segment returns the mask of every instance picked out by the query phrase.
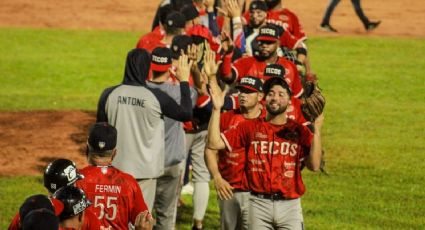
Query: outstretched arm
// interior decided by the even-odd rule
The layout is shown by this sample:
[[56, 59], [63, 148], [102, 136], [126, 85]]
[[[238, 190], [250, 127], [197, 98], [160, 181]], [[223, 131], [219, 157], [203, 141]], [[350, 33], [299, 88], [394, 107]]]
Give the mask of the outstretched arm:
[[226, 180], [222, 178], [221, 174], [218, 168], [217, 158], [217, 154], [218, 152], [219, 151], [207, 148], [205, 150], [205, 161], [208, 169], [213, 179], [216, 190], [220, 200], [227, 200], [232, 198], [233, 194], [232, 190], [233, 188]]
[[310, 153], [307, 158], [306, 161], [306, 166], [309, 170], [314, 171], [318, 171], [320, 168], [321, 159], [322, 155], [321, 134], [321, 128], [323, 124], [324, 117], [322, 113], [321, 115], [318, 116], [314, 122], [314, 132], [313, 141], [310, 149]]

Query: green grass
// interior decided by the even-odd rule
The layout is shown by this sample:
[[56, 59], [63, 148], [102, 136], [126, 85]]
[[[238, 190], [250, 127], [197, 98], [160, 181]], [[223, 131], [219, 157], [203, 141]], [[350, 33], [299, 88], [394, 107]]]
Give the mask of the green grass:
[[[326, 153], [328, 175], [303, 172], [307, 191], [303, 199], [304, 218], [308, 229], [423, 229], [425, 208], [425, 141], [425, 76], [425, 40], [417, 39], [356, 37], [352, 38], [313, 38], [308, 41], [312, 66], [320, 80], [320, 84], [327, 99], [323, 140]], [[0, 110], [63, 109], [74, 109], [95, 110], [98, 97], [103, 88], [121, 82], [126, 52], [137, 42], [139, 33], [48, 30], [0, 29]], [[0, 229], [7, 229], [8, 221], [28, 194], [44, 192], [38, 177], [1, 177], [0, 182]], [[213, 191], [206, 217], [205, 226], [209, 229], [218, 229], [218, 210]], [[190, 229], [192, 208], [190, 204], [179, 212], [178, 229]], [[187, 202], [191, 199], [185, 196]]]

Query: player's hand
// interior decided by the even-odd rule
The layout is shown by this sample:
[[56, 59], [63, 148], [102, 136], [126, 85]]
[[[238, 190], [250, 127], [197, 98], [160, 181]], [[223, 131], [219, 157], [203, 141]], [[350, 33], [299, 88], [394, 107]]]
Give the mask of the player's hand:
[[193, 44], [189, 45], [187, 49], [187, 53], [189, 60], [191, 60], [195, 62], [197, 59], [197, 45]]
[[219, 67], [219, 63], [216, 62], [216, 55], [214, 51], [213, 51], [208, 47], [206, 48], [204, 59], [204, 65], [203, 69], [205, 73], [208, 77], [211, 77], [216, 76]]
[[228, 54], [232, 52], [234, 48], [234, 44], [230, 36], [227, 32], [223, 31], [222, 30], [221, 37], [221, 47], [225, 54]]
[[140, 213], [139, 214], [136, 218], [135, 223], [135, 229], [138, 230], [149, 230], [153, 229], [154, 221], [151, 214], [147, 211], [144, 211]]
[[214, 182], [218, 197], [222, 200], [228, 200], [232, 198], [233, 196], [233, 190], [232, 192], [233, 187], [225, 180], [220, 176], [217, 176], [219, 177], [214, 178]]
[[182, 53], [179, 58], [178, 61], [177, 69], [175, 70], [170, 69], [170, 72], [175, 75], [177, 79], [181, 82], [185, 81], [187, 82], [189, 78], [191, 66], [193, 63], [192, 59], [190, 62], [188, 56], [182, 52]]
[[232, 18], [239, 17], [241, 16], [241, 9], [239, 5], [238, 0], [228, 0], [226, 3], [227, 10], [228, 14], [228, 16]]
[[214, 0], [204, 0], [203, 3], [205, 6], [207, 10], [207, 12], [213, 12], [214, 10]]

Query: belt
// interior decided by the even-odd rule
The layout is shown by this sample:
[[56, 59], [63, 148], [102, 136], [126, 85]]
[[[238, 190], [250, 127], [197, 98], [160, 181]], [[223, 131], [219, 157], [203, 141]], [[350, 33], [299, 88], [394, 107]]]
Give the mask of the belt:
[[290, 200], [294, 198], [289, 198], [284, 196], [283, 194], [279, 192], [280, 193], [271, 193], [273, 194], [261, 193], [251, 192], [251, 195], [255, 196], [262, 199], [277, 200]]

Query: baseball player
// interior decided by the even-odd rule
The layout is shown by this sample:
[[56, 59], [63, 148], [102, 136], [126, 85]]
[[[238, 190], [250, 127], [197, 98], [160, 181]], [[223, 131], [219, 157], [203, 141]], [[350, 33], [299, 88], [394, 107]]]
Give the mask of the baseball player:
[[[65, 186], [74, 186], [77, 181], [83, 179], [83, 176], [79, 173], [75, 164], [73, 161], [66, 159], [61, 158], [53, 161], [54, 162], [49, 163], [44, 172], [43, 178], [43, 182], [44, 186], [48, 191], [50, 200], [51, 200], [55, 208], [55, 212], [58, 216], [64, 206], [51, 197], [57, 190]], [[88, 211], [84, 213], [84, 219], [83, 224], [81, 230], [100, 229], [100, 223], [94, 212]], [[19, 213], [17, 213], [14, 218], [9, 229], [19, 229], [16, 220], [17, 218], [19, 221]]]
[[[249, 213], [249, 189], [245, 172], [245, 148], [235, 149], [232, 151], [222, 150], [218, 151], [218, 157], [216, 151], [207, 148], [205, 152], [205, 160], [214, 182], [219, 198], [221, 229], [233, 230], [242, 229], [248, 229]], [[262, 83], [260, 79], [253, 77], [247, 76], [241, 79], [240, 83], [236, 87], [240, 90], [239, 98], [240, 109], [230, 111], [222, 114], [220, 122], [220, 131], [223, 132], [228, 129], [236, 127], [241, 122], [245, 120], [256, 119], [260, 117], [264, 117], [265, 113], [260, 102], [263, 98], [262, 87]]]
[[[185, 133], [183, 127], [183, 123], [167, 117], [164, 118], [165, 128], [165, 153], [164, 172], [157, 180], [156, 194], [155, 198], [154, 207], [156, 219], [155, 229], [162, 229], [166, 230], [175, 228], [175, 223], [181, 176], [182, 172], [181, 168], [183, 163], [186, 158], [185, 139]], [[179, 104], [181, 97], [179, 83], [171, 81], [172, 63], [172, 53], [170, 49], [163, 47], [158, 47], [153, 50], [152, 55], [151, 68], [153, 77], [151, 81], [147, 81], [147, 86], [151, 88], [156, 88], [161, 90], [169, 95]], [[191, 96], [193, 104], [196, 104], [197, 94], [196, 90], [191, 87]]]
[[[59, 230], [76, 230], [81, 228], [83, 224], [84, 214], [85, 210], [92, 204], [87, 198], [84, 191], [74, 186], [65, 186], [56, 191], [52, 196], [57, 199], [63, 203], [64, 207], [63, 211], [59, 214], [60, 226]], [[90, 229], [101, 229], [99, 228], [92, 228]]]
[[256, 39], [259, 43], [259, 55], [252, 57], [244, 57], [237, 60], [231, 65], [231, 54], [227, 54], [224, 58], [219, 70], [219, 74], [226, 83], [232, 83], [240, 80], [240, 78], [247, 75], [257, 77], [264, 80], [264, 75], [263, 75], [265, 67], [270, 64], [277, 63], [281, 65], [285, 68], [285, 78], [288, 82], [291, 89], [295, 97], [299, 97], [303, 94], [303, 89], [300, 76], [295, 65], [286, 59], [278, 56], [277, 52], [280, 42], [279, 43], [280, 33], [278, 27], [270, 24], [266, 25], [259, 29], [259, 34]]
[[185, 16], [178, 12], [172, 12], [167, 15], [165, 20], [165, 24], [163, 26], [165, 32], [161, 38], [153, 36], [151, 37], [145, 37], [139, 40], [138, 44], [135, 46], [138, 48], [143, 48], [151, 52], [152, 52], [154, 48], [159, 47], [171, 47], [171, 43], [175, 35], [180, 35], [184, 32], [185, 24]]
[[[250, 202], [250, 222], [249, 229], [303, 229], [303, 219], [300, 198], [305, 193], [305, 187], [302, 181], [300, 168], [303, 157], [307, 168], [313, 171], [319, 170], [321, 157], [321, 128], [323, 121], [323, 114], [315, 120], [315, 134], [311, 133], [308, 128], [286, 117], [286, 110], [290, 100], [291, 91], [285, 79], [273, 77], [264, 82], [263, 88], [267, 113], [265, 118], [244, 121], [235, 128], [230, 129], [220, 134], [220, 112], [223, 101], [223, 93], [214, 81], [210, 81], [210, 90], [214, 106], [209, 125], [208, 134], [208, 147], [212, 149], [226, 149], [231, 152], [235, 149], [244, 148], [247, 154], [247, 161], [246, 172], [249, 186], [251, 191]], [[309, 149], [309, 154], [305, 156], [303, 149]]]
[[186, 55], [182, 55], [179, 68], [176, 70], [176, 74], [180, 81], [181, 105], [177, 104], [169, 95], [158, 89], [151, 89], [146, 86], [146, 79], [149, 73], [151, 60], [150, 55], [145, 49], [133, 49], [128, 53], [124, 77], [122, 84], [105, 89], [99, 99], [97, 115], [97, 122], [107, 122], [112, 125], [118, 130], [119, 134], [117, 142], [117, 151], [119, 152], [112, 163], [117, 168], [133, 176], [138, 182], [150, 211], [152, 210], [156, 189], [156, 178], [163, 174], [164, 170], [165, 145], [164, 128], [164, 116], [180, 121], [189, 121], [192, 117], [192, 105], [188, 81], [190, 69], [190, 64]]
[[[88, 208], [96, 215], [101, 222], [103, 229], [128, 229], [128, 224], [130, 223], [136, 226], [136, 229], [152, 229], [152, 218], [149, 213], [139, 186], [137, 182], [132, 176], [117, 169], [111, 165], [113, 159], [118, 154], [116, 149], [117, 137], [117, 130], [112, 126], [104, 122], [95, 124], [91, 127], [87, 143], [87, 148], [88, 160], [90, 165], [81, 170], [80, 173], [84, 176], [84, 180], [77, 181], [76, 186], [84, 190], [88, 199], [95, 203]], [[139, 214], [142, 217], [138, 218]], [[143, 222], [136, 222], [138, 220]]]

